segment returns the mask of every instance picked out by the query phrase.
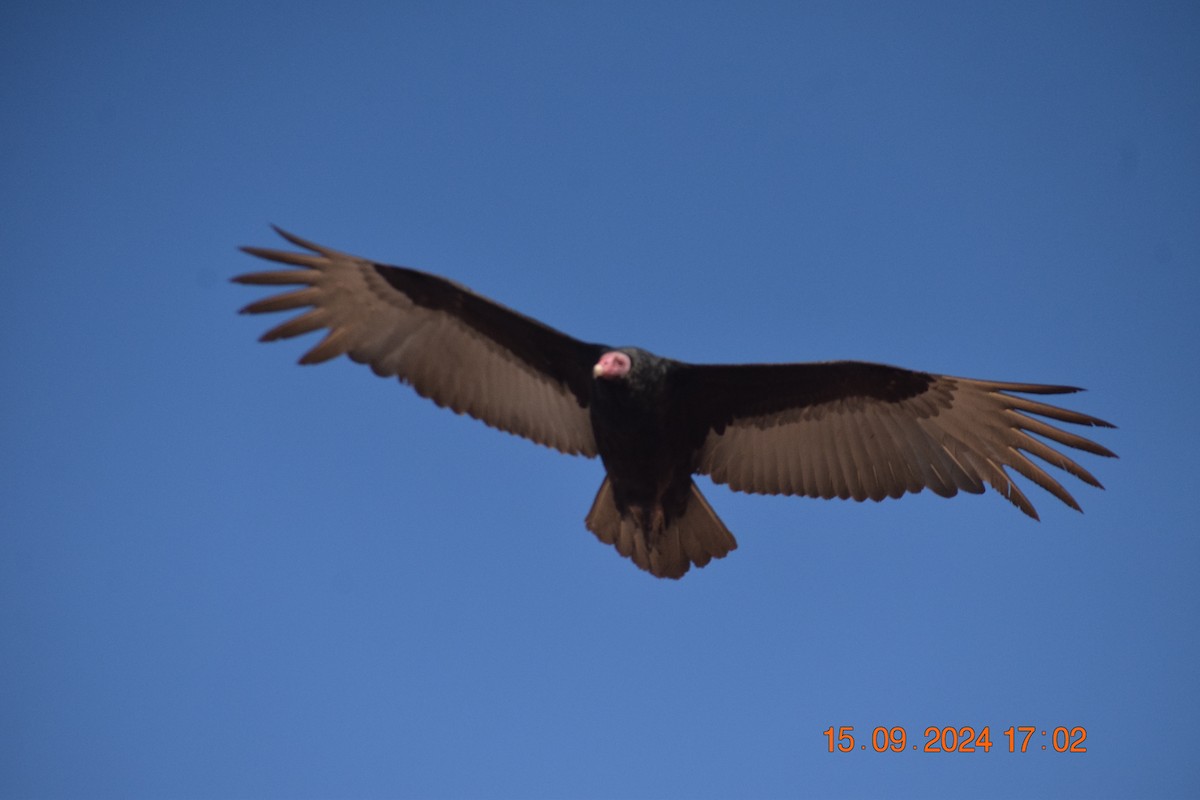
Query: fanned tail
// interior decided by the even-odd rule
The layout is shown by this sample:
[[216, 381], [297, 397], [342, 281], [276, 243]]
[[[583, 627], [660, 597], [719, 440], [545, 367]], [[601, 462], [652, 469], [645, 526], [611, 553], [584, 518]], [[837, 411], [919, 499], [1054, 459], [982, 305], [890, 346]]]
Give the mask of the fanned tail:
[[616, 505], [610, 480], [606, 477], [586, 518], [586, 526], [604, 543], [613, 545], [621, 555], [631, 559], [639, 567], [657, 576], [675, 579], [681, 578], [691, 566], [704, 567], [714, 558], [722, 558], [737, 547], [736, 540], [715, 513], [693, 482], [684, 515], [663, 526], [663, 514], [659, 513], [646, 515], [647, 519], [632, 513], [622, 515]]

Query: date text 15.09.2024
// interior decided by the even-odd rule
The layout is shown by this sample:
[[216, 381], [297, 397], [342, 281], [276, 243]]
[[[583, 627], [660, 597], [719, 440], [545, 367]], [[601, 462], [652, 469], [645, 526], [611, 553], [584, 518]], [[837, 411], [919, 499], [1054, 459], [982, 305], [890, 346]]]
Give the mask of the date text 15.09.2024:
[[[856, 740], [853, 726], [830, 727], [821, 733], [826, 737], [828, 752], [847, 752], [872, 750], [876, 752], [903, 752], [908, 751], [956, 753], [988, 752], [992, 750], [991, 726], [985, 726], [977, 731], [974, 727], [931, 726], [924, 728], [923, 743], [910, 743], [904, 726], [878, 726], [873, 729], [867, 744]], [[1010, 726], [1001, 732], [997, 750], [1018, 753], [1041, 750], [1062, 753], [1086, 753], [1087, 731], [1083, 726], [1043, 728], [1032, 726]]]

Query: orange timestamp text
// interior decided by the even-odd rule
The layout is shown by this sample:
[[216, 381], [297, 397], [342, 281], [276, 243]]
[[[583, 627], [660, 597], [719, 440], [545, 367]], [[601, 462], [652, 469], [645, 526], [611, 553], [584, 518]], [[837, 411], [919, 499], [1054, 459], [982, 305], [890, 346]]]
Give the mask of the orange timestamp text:
[[[875, 726], [866, 744], [856, 739], [854, 726], [832, 726], [822, 732], [826, 739], [828, 753], [856, 751], [893, 752], [956, 753], [991, 752], [993, 745], [990, 725], [979, 729], [969, 726], [927, 726], [921, 740], [910, 744], [905, 726]], [[1087, 730], [1083, 726], [1043, 728], [1035, 726], [1010, 726], [1001, 732], [998, 751], [1017, 753], [1039, 750], [1063, 753], [1086, 753]]]

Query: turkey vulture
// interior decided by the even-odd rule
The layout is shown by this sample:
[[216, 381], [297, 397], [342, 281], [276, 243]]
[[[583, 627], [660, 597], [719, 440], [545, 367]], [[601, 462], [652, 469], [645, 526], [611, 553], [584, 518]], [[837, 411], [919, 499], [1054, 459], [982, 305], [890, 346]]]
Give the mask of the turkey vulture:
[[308, 309], [265, 333], [262, 342], [328, 329], [328, 334], [299, 360], [303, 364], [320, 363], [344, 354], [384, 377], [395, 376], [435, 403], [567, 454], [600, 457], [607, 473], [584, 524], [602, 541], [658, 577], [677, 578], [736, 549], [736, 541], [694, 484], [692, 476], [700, 473], [741, 492], [879, 501], [928, 488], [942, 496], [983, 492], [985, 482], [1035, 520], [1035, 508], [1003, 469], [1009, 466], [1078, 511], [1076, 500], [1027, 453], [1100, 488], [1100, 483], [1082, 466], [1033, 435], [1101, 456], [1114, 456], [1107, 448], [1039, 419], [1112, 428], [1100, 419], [1013, 394], [1051, 395], [1079, 391], [1074, 387], [965, 379], [857, 361], [787, 364], [695, 365], [663, 358], [634, 347], [615, 347], [579, 341], [443, 278], [409, 268], [388, 266], [314, 244], [277, 228], [278, 234], [307, 253], [245, 247], [248, 254], [298, 268], [259, 272], [233, 278], [242, 284], [302, 287], [249, 304], [244, 314]]

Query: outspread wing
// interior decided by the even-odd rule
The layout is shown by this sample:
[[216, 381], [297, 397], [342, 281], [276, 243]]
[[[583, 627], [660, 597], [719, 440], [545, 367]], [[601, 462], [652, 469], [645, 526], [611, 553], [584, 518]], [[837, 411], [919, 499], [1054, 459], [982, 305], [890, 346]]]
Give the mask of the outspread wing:
[[877, 501], [928, 488], [941, 496], [953, 496], [960, 490], [981, 494], [986, 482], [1035, 520], [1036, 510], [1005, 470], [1009, 466], [1078, 511], [1079, 504], [1052, 476], [1026, 455], [1032, 455], [1098, 488], [1101, 484], [1083, 467], [1039, 438], [1102, 456], [1115, 456], [1109, 449], [1038, 418], [1089, 426], [1114, 427], [1099, 419], [1013, 394], [1051, 395], [1079, 391], [1072, 387], [985, 381], [930, 374], [863, 362], [833, 362], [791, 365], [691, 366], [680, 371], [678, 396], [687, 401], [698, 458], [696, 471], [743, 492]]
[[591, 368], [603, 350], [602, 346], [584, 343], [489, 300], [443, 278], [408, 268], [385, 266], [312, 243], [275, 228], [286, 240], [309, 251], [305, 253], [246, 247], [245, 253], [300, 268], [251, 273], [233, 279], [243, 284], [303, 287], [246, 305], [243, 314], [309, 309], [263, 334], [262, 341], [293, 337], [323, 328], [329, 333], [299, 360], [304, 364], [319, 363], [344, 354], [384, 377], [395, 376], [437, 404], [566, 453], [594, 456], [596, 449], [589, 416]]

